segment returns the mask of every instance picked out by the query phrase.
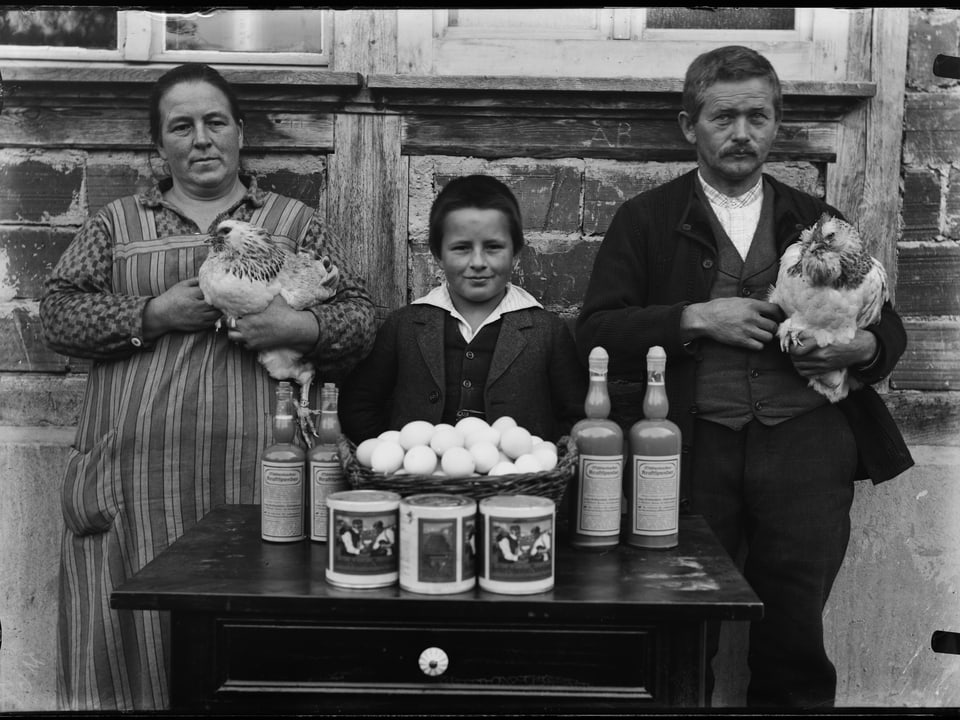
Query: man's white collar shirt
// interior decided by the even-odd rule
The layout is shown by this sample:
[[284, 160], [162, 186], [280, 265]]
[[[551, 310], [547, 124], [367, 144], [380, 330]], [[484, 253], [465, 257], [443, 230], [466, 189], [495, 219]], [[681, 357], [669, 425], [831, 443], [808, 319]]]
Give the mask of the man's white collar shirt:
[[756, 185], [745, 193], [735, 197], [726, 196], [709, 185], [698, 170], [698, 177], [706, 197], [723, 228], [744, 260], [747, 255], [758, 225], [763, 203], [763, 179], [759, 179]]
[[522, 288], [507, 282], [505, 295], [497, 306], [474, 332], [463, 316], [457, 311], [450, 296], [448, 285], [445, 282], [420, 298], [413, 300], [411, 304], [429, 304], [445, 310], [451, 314], [458, 322], [459, 330], [468, 344], [482, 328], [500, 319], [502, 315], [511, 312], [531, 308], [543, 308], [542, 304], [533, 296]]

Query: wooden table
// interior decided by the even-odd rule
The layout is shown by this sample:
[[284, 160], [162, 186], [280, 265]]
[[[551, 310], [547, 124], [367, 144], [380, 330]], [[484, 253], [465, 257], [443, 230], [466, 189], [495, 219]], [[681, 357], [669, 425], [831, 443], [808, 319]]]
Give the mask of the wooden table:
[[[762, 616], [762, 606], [700, 516], [681, 517], [679, 547], [669, 550], [644, 550], [623, 546], [600, 553], [579, 551], [561, 544], [557, 551], [554, 590], [532, 595], [502, 595], [477, 589], [454, 595], [422, 595], [395, 587], [357, 590], [334, 587], [325, 580], [327, 545], [308, 541], [287, 545], [262, 542], [259, 533], [259, 507], [253, 504], [218, 507], [111, 595], [112, 608], [170, 611], [172, 632], [171, 702], [174, 710], [195, 712], [349, 714], [628, 714], [648, 708], [702, 705], [705, 664], [704, 631], [708, 620], [752, 620]], [[421, 654], [435, 647], [449, 660], [445, 672], [432, 677], [421, 669]]]

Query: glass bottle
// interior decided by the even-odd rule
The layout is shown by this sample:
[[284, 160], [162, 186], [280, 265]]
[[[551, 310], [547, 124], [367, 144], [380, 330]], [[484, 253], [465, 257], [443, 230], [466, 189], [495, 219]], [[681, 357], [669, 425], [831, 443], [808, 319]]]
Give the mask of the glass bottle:
[[618, 545], [620, 532], [624, 452], [623, 432], [619, 425], [608, 418], [611, 406], [607, 385], [608, 355], [603, 347], [594, 347], [589, 356], [589, 385], [584, 405], [585, 417], [570, 430], [578, 451], [578, 470], [574, 479], [571, 506], [572, 519], [569, 529], [569, 543], [575, 547], [586, 549], [602, 549]]
[[629, 434], [630, 455], [626, 541], [631, 546], [649, 548], [669, 548], [678, 545], [678, 527], [681, 433], [677, 425], [667, 419], [669, 405], [665, 387], [666, 354], [661, 346], [652, 346], [647, 353], [647, 381], [643, 407], [643, 418], [632, 425]]
[[297, 426], [297, 411], [290, 382], [280, 381], [276, 391], [276, 403], [272, 421], [273, 442], [265, 448], [261, 460], [261, 536], [263, 540], [278, 542], [295, 542], [305, 539], [305, 452], [294, 442]]
[[333, 493], [349, 489], [341, 461], [338, 443], [341, 433], [341, 427], [338, 415], [338, 389], [334, 383], [325, 383], [321, 390], [321, 408], [317, 443], [307, 452], [310, 489], [309, 494], [309, 506], [310, 540], [320, 542], [327, 542], [329, 535], [329, 512], [326, 498]]

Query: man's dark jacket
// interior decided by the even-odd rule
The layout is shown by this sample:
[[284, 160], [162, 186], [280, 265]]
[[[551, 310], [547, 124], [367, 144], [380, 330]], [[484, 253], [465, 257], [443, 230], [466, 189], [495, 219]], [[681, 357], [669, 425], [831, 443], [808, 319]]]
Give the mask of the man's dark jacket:
[[[694, 420], [697, 411], [694, 398], [697, 342], [683, 344], [679, 317], [687, 304], [707, 302], [718, 267], [718, 250], [706, 209], [695, 191], [696, 169], [670, 182], [631, 198], [619, 208], [599, 249], [577, 325], [577, 346], [583, 363], [593, 346], [603, 346], [610, 356], [608, 381], [613, 408], [610, 416], [626, 429], [642, 416], [642, 402], [645, 389], [646, 352], [650, 346], [661, 345], [667, 353], [666, 387], [670, 406], [669, 418], [681, 428], [683, 446], [681, 464], [684, 489], [689, 481]], [[902, 322], [889, 301], [883, 307], [880, 321], [868, 328], [876, 335], [880, 355], [867, 372], [850, 369], [865, 385], [838, 403], [850, 422], [858, 447], [857, 479], [870, 478], [876, 483], [891, 479], [913, 465], [913, 460], [887, 407], [871, 385], [890, 374], [907, 345]], [[778, 255], [797, 238], [825, 212], [843, 218], [835, 208], [808, 194], [788, 186], [764, 174], [765, 188], [774, 190], [774, 234]]]

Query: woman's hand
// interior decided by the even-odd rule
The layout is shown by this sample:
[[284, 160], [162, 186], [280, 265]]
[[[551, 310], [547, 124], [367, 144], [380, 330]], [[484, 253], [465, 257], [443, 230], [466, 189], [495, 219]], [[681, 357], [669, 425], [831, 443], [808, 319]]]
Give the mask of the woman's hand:
[[210, 328], [221, 315], [220, 311], [205, 302], [196, 277], [179, 282], [148, 302], [143, 312], [143, 326], [145, 339], [152, 341], [171, 331], [194, 332]]
[[248, 349], [257, 351], [279, 347], [286, 347], [302, 352], [309, 352], [316, 344], [319, 334], [319, 329], [315, 314], [308, 311], [294, 311], [279, 293], [262, 312], [237, 318], [228, 325], [228, 336], [230, 340], [245, 345]]

